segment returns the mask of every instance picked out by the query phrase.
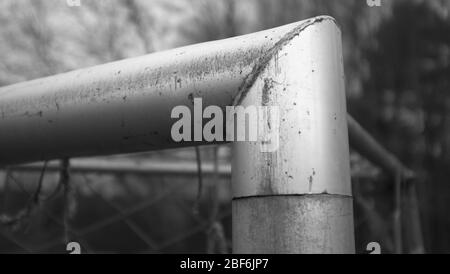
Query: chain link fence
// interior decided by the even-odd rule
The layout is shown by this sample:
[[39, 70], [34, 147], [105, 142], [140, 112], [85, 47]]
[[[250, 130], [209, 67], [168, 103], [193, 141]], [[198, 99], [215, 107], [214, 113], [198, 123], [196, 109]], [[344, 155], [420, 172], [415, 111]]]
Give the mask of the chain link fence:
[[[0, 184], [0, 253], [68, 253], [67, 244], [73, 241], [80, 244], [82, 253], [199, 253], [222, 254], [231, 253], [231, 184], [230, 149], [227, 145], [149, 153], [145, 154], [88, 159], [76, 159], [14, 167], [1, 171]], [[394, 220], [395, 202], [386, 193], [393, 193], [392, 180], [356, 153], [352, 153], [351, 159], [355, 217], [356, 249], [358, 253], [367, 253], [366, 246], [369, 242], [379, 242], [384, 253], [395, 252]], [[412, 234], [406, 233], [405, 251], [416, 253], [423, 252]], [[405, 191], [404, 207], [411, 207], [411, 196]], [[404, 220], [410, 219], [405, 213]]]

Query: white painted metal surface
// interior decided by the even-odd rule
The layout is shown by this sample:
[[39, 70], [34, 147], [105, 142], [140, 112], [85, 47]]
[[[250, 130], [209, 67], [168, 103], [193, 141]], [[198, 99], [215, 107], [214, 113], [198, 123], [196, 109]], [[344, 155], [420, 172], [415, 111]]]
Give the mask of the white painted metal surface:
[[4, 165], [67, 157], [102, 155], [133, 152], [194, 145], [190, 143], [174, 143], [170, 137], [170, 129], [173, 122], [170, 117], [171, 108], [178, 105], [192, 105], [192, 97], [202, 97], [204, 105], [230, 105], [254, 67], [260, 62], [260, 58], [291, 30], [313, 19], [243, 36], [189, 46], [75, 71], [0, 88], [0, 166]]
[[257, 142], [233, 142], [232, 182], [233, 186], [233, 252], [238, 253], [354, 253], [353, 209], [350, 176], [346, 105], [340, 31], [333, 20], [325, 19], [298, 27], [281, 39], [279, 43], [266, 53], [262, 63], [253, 71], [254, 75], [248, 89], [238, 98], [241, 105], [267, 105], [280, 107], [280, 137], [278, 150], [268, 153], [261, 151], [261, 144]]
[[242, 101], [241, 105], [264, 104], [279, 106], [281, 111], [279, 150], [273, 153], [261, 153], [259, 143], [240, 142], [234, 143], [233, 158], [233, 181], [238, 182], [233, 185], [234, 198], [261, 195], [298, 194], [326, 193], [330, 194], [351, 195], [347, 118], [340, 31], [333, 20], [324, 20], [299, 30], [298, 35], [287, 40], [284, 45], [271, 53], [270, 60], [262, 71], [259, 71], [256, 80]]

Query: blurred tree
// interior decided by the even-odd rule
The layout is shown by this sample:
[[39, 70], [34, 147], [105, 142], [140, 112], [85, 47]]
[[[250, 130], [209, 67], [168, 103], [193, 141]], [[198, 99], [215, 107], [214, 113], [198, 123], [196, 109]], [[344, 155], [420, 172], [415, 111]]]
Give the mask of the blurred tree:
[[436, 252], [448, 252], [450, 244], [448, 230], [450, 223], [447, 212], [450, 187], [448, 180], [450, 175], [448, 158], [450, 129], [449, 111], [450, 103], [449, 91], [450, 59], [450, 19], [442, 10], [448, 10], [448, 3], [443, 6], [441, 1], [396, 1], [393, 7], [392, 15], [380, 25], [373, 39], [375, 43], [367, 47], [364, 53], [370, 64], [370, 77], [364, 80], [364, 96], [356, 100], [350, 102], [350, 111], [357, 117], [361, 117], [365, 125], [396, 154], [420, 174], [419, 194], [426, 239], [430, 250]]
[[125, 7], [129, 10], [129, 19], [135, 26], [140, 37], [143, 42], [145, 50], [148, 53], [152, 52], [153, 48], [150, 28], [152, 27], [152, 17], [147, 13], [145, 13], [146, 10], [135, 0], [126, 0], [124, 3]]
[[68, 7], [65, 1], [53, 0], [21, 0], [13, 1], [9, 0], [1, 2], [0, 19], [2, 26], [0, 33], [2, 39], [0, 55], [2, 59], [0, 66], [0, 83], [8, 84], [63, 72], [74, 69], [145, 54], [153, 51], [152, 37], [153, 29], [153, 14], [151, 9], [137, 0], [118, 1], [112, 0], [83, 0], [81, 7]]
[[237, 4], [235, 0], [219, 0], [215, 1], [201, 0], [196, 0], [191, 2], [191, 8], [194, 12], [189, 20], [189, 23], [180, 25], [180, 33], [185, 38], [188, 43], [197, 43], [209, 41], [231, 37], [240, 34], [238, 18], [236, 16], [236, 6]]

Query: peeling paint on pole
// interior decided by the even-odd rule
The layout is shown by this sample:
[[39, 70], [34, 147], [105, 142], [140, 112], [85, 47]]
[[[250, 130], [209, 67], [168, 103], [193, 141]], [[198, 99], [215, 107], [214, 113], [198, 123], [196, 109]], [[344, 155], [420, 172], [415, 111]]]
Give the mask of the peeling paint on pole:
[[233, 240], [234, 252], [241, 253], [266, 252], [271, 253], [354, 253], [353, 223], [346, 107], [340, 31], [333, 20], [329, 18], [318, 18], [296, 28], [280, 41], [267, 57], [266, 62], [257, 69], [250, 86], [238, 102], [244, 106], [258, 104], [280, 106], [280, 140], [278, 151], [270, 153], [260, 153], [259, 143], [233, 143], [232, 179], [233, 185]]

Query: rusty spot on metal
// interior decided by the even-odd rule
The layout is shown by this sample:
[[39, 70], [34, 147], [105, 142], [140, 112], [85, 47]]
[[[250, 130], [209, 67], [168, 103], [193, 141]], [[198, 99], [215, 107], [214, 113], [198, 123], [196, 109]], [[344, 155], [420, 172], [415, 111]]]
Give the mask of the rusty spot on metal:
[[309, 193], [313, 192], [312, 191], [312, 185], [313, 181], [312, 176], [310, 176], [308, 177], [309, 183]]
[[274, 81], [270, 78], [265, 78], [264, 81], [264, 85], [262, 91], [262, 106], [267, 106], [269, 102], [270, 98], [269, 93], [270, 95], [270, 91], [273, 87]]
[[190, 93], [188, 96], [189, 101], [193, 104], [191, 105], [194, 105], [194, 97], [193, 93]]
[[261, 168], [262, 176], [263, 183], [261, 185], [261, 189], [263, 193], [274, 194], [276, 194], [273, 185], [272, 187], [272, 182], [276, 182], [276, 177], [275, 179], [276, 174], [275, 170], [277, 166], [277, 154], [266, 154], [263, 161], [265, 162], [267, 168]]

